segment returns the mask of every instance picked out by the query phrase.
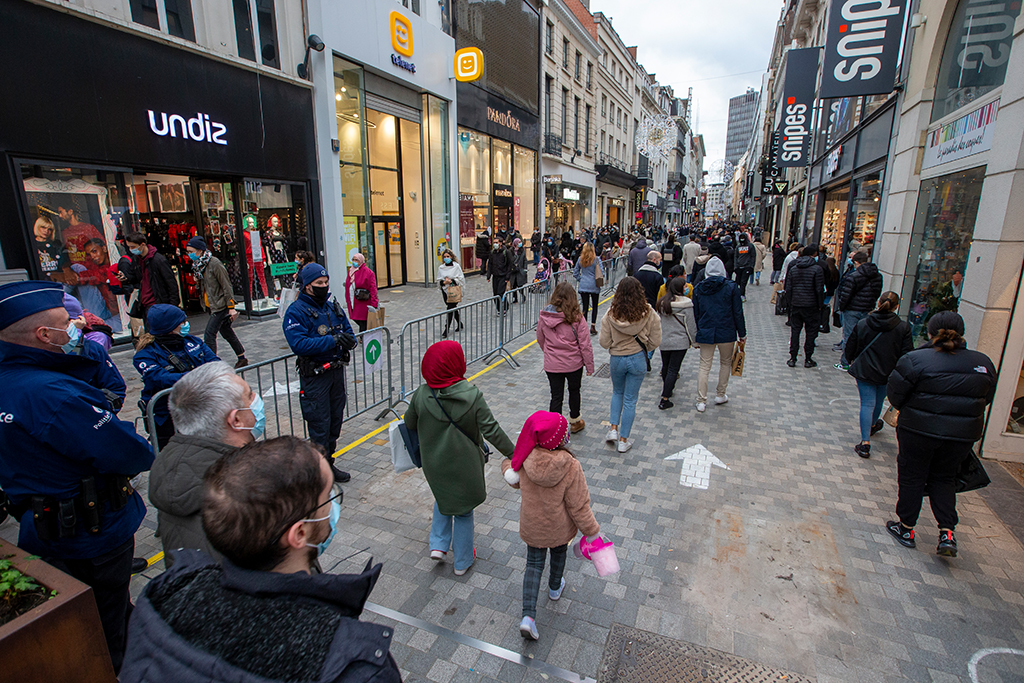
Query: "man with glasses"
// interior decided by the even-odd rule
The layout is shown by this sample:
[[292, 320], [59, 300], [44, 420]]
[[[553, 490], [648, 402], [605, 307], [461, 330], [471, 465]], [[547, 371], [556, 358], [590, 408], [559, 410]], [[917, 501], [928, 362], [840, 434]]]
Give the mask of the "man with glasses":
[[174, 568], [150, 582], [140, 599], [130, 626], [128, 651], [120, 679], [124, 683], [172, 680], [236, 681], [249, 680], [291, 681], [300, 680], [401, 682], [399, 670], [389, 652], [391, 628], [357, 620], [383, 566], [368, 561], [361, 574], [317, 574], [312, 568], [332, 540], [340, 517], [342, 493], [318, 446], [291, 436], [255, 443], [222, 456], [205, 474], [203, 490], [203, 528], [211, 546], [223, 556], [219, 564], [194, 549], [179, 552]]

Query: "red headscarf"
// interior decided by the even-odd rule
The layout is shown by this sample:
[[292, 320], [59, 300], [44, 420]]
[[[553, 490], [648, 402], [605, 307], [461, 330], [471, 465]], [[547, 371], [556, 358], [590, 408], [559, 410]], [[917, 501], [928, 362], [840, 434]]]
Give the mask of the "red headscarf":
[[517, 440], [512, 461], [512, 469], [518, 472], [529, 454], [537, 446], [550, 450], [557, 448], [565, 438], [568, 433], [568, 422], [563, 415], [544, 411], [537, 411], [528, 418]]
[[421, 364], [421, 373], [428, 386], [434, 389], [446, 388], [464, 379], [465, 372], [467, 367], [463, 350], [458, 341], [446, 340], [431, 345], [424, 354]]

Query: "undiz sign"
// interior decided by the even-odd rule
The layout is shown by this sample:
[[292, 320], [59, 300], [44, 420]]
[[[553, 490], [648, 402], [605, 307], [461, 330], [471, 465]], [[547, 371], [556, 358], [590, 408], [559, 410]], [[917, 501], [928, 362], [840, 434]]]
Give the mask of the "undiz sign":
[[148, 109], [148, 118], [151, 131], [158, 136], [165, 137], [188, 139], [220, 145], [227, 145], [226, 134], [226, 125], [211, 121], [208, 114], [199, 113], [194, 117], [187, 119], [177, 114], [158, 113]]

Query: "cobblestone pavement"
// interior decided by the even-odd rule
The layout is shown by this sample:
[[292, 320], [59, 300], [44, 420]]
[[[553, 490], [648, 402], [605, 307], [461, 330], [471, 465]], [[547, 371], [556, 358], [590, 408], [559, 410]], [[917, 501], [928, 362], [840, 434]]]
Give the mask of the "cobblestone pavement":
[[[385, 565], [365, 619], [394, 626], [393, 653], [407, 681], [554, 681], [558, 674], [511, 661], [507, 650], [585, 677], [595, 678], [610, 625], [620, 623], [791, 671], [820, 681], [969, 681], [968, 659], [985, 648], [1021, 648], [1024, 641], [1024, 548], [980, 492], [960, 496], [959, 559], [939, 558], [934, 553], [937, 532], [929, 509], [922, 513], [917, 550], [899, 547], [882, 529], [895, 504], [895, 438], [888, 426], [875, 438], [870, 461], [855, 455], [858, 401], [854, 381], [831, 367], [836, 330], [819, 338], [818, 369], [787, 368], [788, 329], [768, 305], [769, 287], [749, 287], [746, 308], [749, 336], [745, 377], [730, 380], [728, 404], [695, 412], [697, 356], [684, 361], [672, 410], [658, 411], [658, 359], [642, 388], [631, 452], [619, 454], [604, 442], [611, 380], [591, 377], [583, 383], [585, 431], [573, 437], [573, 446], [586, 471], [595, 513], [604, 533], [616, 542], [622, 572], [600, 579], [590, 564], [569, 558], [563, 599], [551, 603], [542, 592], [538, 613], [539, 643], [525, 643], [518, 634], [525, 546], [518, 536], [519, 495], [504, 483], [495, 458], [488, 467], [488, 500], [475, 511], [477, 562], [464, 577], [454, 577], [450, 562], [436, 565], [426, 555], [432, 497], [420, 471], [393, 474], [385, 431], [342, 454], [340, 465], [353, 473], [335, 540], [321, 562], [328, 571], [356, 571], [371, 557]], [[514, 348], [520, 369], [500, 364], [473, 380], [513, 441], [528, 414], [547, 407], [548, 391], [540, 352], [527, 335]], [[712, 468], [707, 490], [680, 486], [681, 462], [665, 458], [700, 443], [729, 468]], [[405, 294], [386, 293], [389, 325], [441, 308], [437, 293], [406, 288]], [[978, 681], [1024, 681], [1024, 657], [995, 653], [978, 664]], [[253, 360], [277, 354], [283, 344], [278, 323], [240, 326]], [[137, 554], [153, 555], [159, 549], [153, 509], [137, 535]], [[346, 423], [341, 442], [347, 444], [381, 426], [369, 414]], [[1000, 495], [1020, 511], [1024, 489], [1001, 470]], [[163, 568], [160, 561], [132, 581], [134, 595]], [[453, 632], [505, 649], [485, 651], [450, 636]], [[471, 299], [486, 286], [480, 278], [470, 278]], [[8, 521], [1, 535], [14, 538], [17, 529]], [[607, 353], [596, 348], [597, 363], [607, 362]], [[382, 611], [416, 626], [379, 616]]]

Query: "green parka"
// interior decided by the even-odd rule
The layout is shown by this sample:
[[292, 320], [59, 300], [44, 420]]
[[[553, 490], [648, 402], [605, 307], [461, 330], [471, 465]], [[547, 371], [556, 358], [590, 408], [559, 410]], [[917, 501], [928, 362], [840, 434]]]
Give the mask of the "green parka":
[[506, 457], [511, 459], [514, 449], [513, 443], [499, 425], [488, 407], [481, 391], [464, 379], [447, 388], [435, 390], [437, 397], [453, 420], [468, 434], [472, 441], [451, 424], [425, 383], [414, 392], [404, 418], [406, 425], [419, 433], [423, 471], [442, 515], [460, 515], [468, 513], [486, 500], [483, 453], [478, 445], [484, 438]]

